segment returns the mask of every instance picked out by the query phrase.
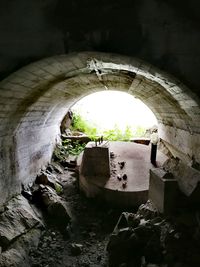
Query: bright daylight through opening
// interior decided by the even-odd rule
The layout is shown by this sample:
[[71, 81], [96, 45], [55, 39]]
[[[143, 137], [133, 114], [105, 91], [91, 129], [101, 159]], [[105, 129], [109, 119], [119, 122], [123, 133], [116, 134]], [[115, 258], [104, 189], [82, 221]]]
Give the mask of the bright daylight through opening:
[[148, 137], [148, 131], [152, 126], [157, 125], [157, 121], [155, 116], [151, 110], [140, 100], [127, 93], [116, 91], [103, 91], [91, 94], [83, 98], [75, 104], [72, 108], [72, 112], [79, 115], [86, 123], [90, 125], [96, 129], [98, 134], [102, 134], [107, 133], [114, 130], [118, 132], [125, 133], [129, 133], [130, 137]]

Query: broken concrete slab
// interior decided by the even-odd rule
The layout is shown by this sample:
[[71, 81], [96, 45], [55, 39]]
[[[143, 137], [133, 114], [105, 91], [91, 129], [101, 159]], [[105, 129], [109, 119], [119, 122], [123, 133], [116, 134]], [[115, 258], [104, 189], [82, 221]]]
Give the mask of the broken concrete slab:
[[165, 163], [163, 167], [166, 170], [171, 172], [174, 176], [174, 177], [177, 181], [180, 189], [186, 196], [190, 198], [191, 201], [199, 203], [200, 201], [200, 175], [200, 171], [186, 164], [180, 160], [178, 159], [172, 158]]

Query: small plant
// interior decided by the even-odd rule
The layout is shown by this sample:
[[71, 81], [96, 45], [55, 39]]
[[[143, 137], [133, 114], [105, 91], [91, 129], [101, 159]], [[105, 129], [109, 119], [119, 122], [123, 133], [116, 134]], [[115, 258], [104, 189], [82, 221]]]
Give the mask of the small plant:
[[61, 185], [57, 183], [55, 183], [55, 189], [57, 194], [61, 194], [63, 191], [63, 189]]
[[63, 146], [69, 155], [79, 155], [84, 149], [86, 144], [84, 142], [83, 144], [78, 141], [73, 142], [70, 140], [67, 139], [62, 141]]

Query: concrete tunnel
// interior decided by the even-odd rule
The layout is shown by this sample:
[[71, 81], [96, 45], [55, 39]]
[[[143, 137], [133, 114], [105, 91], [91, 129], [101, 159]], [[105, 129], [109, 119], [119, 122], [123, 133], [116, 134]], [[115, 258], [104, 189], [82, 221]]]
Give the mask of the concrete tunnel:
[[0, 116], [1, 120], [0, 133], [1, 158], [0, 165], [0, 201], [3, 203], [21, 190], [21, 184], [27, 185], [33, 181], [40, 170], [50, 161], [54, 148], [60, 137], [60, 123], [71, 106], [83, 97], [94, 92], [105, 90], [119, 90], [130, 94], [144, 102], [153, 112], [158, 120], [159, 134], [165, 145], [174, 157], [178, 157], [188, 165], [193, 161], [200, 162], [200, 130], [199, 126], [200, 120], [200, 101], [197, 95], [187, 87], [179, 80], [149, 64], [141, 60], [132, 57], [109, 53], [91, 52], [79, 52], [66, 55], [60, 55], [42, 59], [24, 67], [5, 78], [0, 84]]
[[[0, 266], [115, 266], [200, 266], [199, 250], [200, 244], [199, 228], [200, 224], [199, 199], [200, 191], [200, 74], [200, 24], [199, 1], [149, 0], [28, 0], [13, 1], [4, 0], [0, 2]], [[150, 108], [157, 118], [159, 135], [166, 152], [180, 160], [169, 158], [169, 169], [153, 168], [149, 159], [150, 147], [134, 143], [132, 145], [146, 151], [144, 163], [148, 174], [147, 196], [151, 201], [143, 201], [139, 208], [135, 201], [129, 201], [136, 237], [127, 259], [122, 258], [127, 249], [120, 240], [116, 250], [110, 247], [108, 241], [117, 228], [124, 227], [123, 223], [118, 225], [120, 218], [125, 219], [112, 206], [111, 198], [104, 198], [105, 202], [92, 201], [82, 195], [80, 190], [81, 170], [78, 180], [76, 173], [65, 169], [63, 175], [53, 170], [48, 178], [57, 177], [63, 190], [61, 194], [56, 193], [56, 187], [40, 184], [29, 187], [36, 179], [49, 171], [55, 162], [49, 165], [56, 143], [60, 141], [60, 123], [70, 108], [83, 97], [92, 93], [106, 90], [116, 90], [128, 93], [139, 99]], [[127, 194], [132, 176], [127, 172], [129, 161], [119, 174], [128, 174], [127, 188], [123, 189], [123, 179], [118, 184], [118, 157], [112, 159], [116, 165], [116, 176], [111, 176], [120, 188], [117, 192], [114, 187], [112, 196]], [[149, 230], [149, 217], [152, 228], [151, 235], [146, 235], [146, 227], [139, 233], [136, 228], [144, 224], [144, 217]], [[134, 162], [130, 159], [132, 166], [136, 168], [141, 158], [135, 150], [137, 158]], [[117, 197], [114, 202], [119, 210], [121, 200]], [[78, 248], [80, 255], [73, 255], [73, 250]], [[57, 202], [44, 202], [50, 200], [52, 195]], [[113, 163], [108, 150], [108, 161]], [[159, 238], [154, 238], [155, 228]], [[43, 212], [48, 218], [40, 218]], [[123, 212], [128, 210], [123, 205]], [[39, 203], [39, 214], [36, 210]], [[111, 150], [111, 141], [108, 148]]]

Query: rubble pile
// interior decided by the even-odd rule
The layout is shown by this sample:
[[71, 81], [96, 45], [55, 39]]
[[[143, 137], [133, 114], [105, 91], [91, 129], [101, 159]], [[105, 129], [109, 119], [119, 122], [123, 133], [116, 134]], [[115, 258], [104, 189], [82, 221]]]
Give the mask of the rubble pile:
[[199, 254], [200, 244], [200, 234], [199, 213], [190, 212], [177, 214], [177, 216], [166, 219], [159, 215], [152, 203], [149, 201], [145, 204], [140, 206], [137, 213], [131, 213], [123, 212], [120, 217], [116, 225], [107, 245], [107, 249], [109, 258], [109, 267], [189, 267], [195, 267], [200, 266], [200, 258]]

